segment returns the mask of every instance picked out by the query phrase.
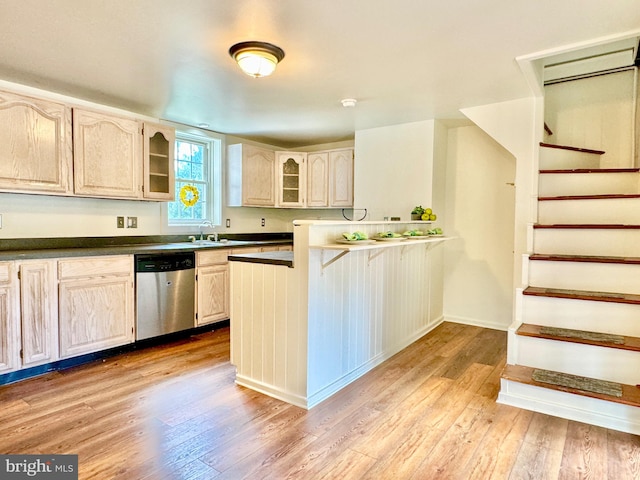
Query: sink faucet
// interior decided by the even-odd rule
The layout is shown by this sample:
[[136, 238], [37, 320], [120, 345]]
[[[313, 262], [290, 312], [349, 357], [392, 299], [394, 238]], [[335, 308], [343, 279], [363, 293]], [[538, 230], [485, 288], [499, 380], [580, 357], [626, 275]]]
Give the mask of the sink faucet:
[[213, 228], [213, 225], [211, 221], [207, 220], [205, 220], [199, 225], [200, 239], [200, 240], [204, 240], [204, 236], [203, 229], [205, 227], [209, 227]]

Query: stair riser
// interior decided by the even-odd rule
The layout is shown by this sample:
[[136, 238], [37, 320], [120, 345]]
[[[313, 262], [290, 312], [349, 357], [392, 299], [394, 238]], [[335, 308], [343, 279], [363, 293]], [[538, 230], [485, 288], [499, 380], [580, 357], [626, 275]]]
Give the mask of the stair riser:
[[638, 435], [640, 435], [640, 408], [588, 397], [520, 383], [516, 381], [501, 379], [501, 387], [497, 402], [503, 404], [526, 409], [554, 416]]
[[603, 263], [556, 261], [541, 261], [537, 260], [529, 262], [529, 270], [528, 285], [551, 288], [605, 292], [640, 294], [640, 264], [619, 264]]
[[600, 168], [600, 155], [561, 149], [549, 148], [540, 147], [539, 164], [540, 170], [549, 169], [575, 169]]
[[543, 224], [640, 224], [640, 198], [628, 198], [624, 199], [587, 199], [538, 201], [538, 223]]
[[[523, 295], [519, 314], [519, 323], [526, 323], [554, 327], [640, 337], [640, 305], [545, 297]], [[639, 379], [636, 383], [640, 383]]]
[[571, 173], [567, 174], [541, 174], [539, 177], [539, 197], [549, 196], [572, 195], [593, 195], [612, 194], [616, 193], [623, 194], [636, 194], [640, 192], [638, 184], [640, 176], [638, 173]]
[[634, 385], [639, 383], [638, 365], [640, 365], [640, 352], [588, 345], [516, 335], [516, 363], [521, 365], [615, 382]]
[[640, 229], [577, 229], [543, 228], [541, 229], [534, 229], [533, 252], [547, 254], [582, 255], [605, 256], [640, 257]]

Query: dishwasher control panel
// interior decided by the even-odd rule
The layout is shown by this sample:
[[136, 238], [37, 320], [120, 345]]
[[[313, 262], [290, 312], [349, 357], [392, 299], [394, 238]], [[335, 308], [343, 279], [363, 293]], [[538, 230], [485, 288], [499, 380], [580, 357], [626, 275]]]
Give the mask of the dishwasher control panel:
[[186, 252], [184, 253], [178, 253], [150, 255], [136, 255], [136, 272], [155, 272], [172, 271], [190, 269], [195, 267], [195, 254], [192, 252]]

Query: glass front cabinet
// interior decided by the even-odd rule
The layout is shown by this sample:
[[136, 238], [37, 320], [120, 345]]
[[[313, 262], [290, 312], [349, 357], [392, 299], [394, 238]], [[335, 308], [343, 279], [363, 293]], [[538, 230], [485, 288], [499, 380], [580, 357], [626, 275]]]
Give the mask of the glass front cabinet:
[[277, 170], [278, 192], [277, 205], [281, 207], [306, 207], [306, 166], [307, 154], [302, 152], [276, 152], [277, 158]]

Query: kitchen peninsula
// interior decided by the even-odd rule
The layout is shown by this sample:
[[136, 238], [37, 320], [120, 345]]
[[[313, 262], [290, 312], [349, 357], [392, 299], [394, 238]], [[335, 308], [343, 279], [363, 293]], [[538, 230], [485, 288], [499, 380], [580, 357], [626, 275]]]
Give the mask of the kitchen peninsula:
[[372, 239], [379, 231], [399, 232], [425, 227], [429, 222], [321, 221], [294, 220], [294, 252], [282, 252], [293, 257], [284, 262], [274, 262], [263, 256], [230, 257], [231, 293], [231, 363], [237, 367], [236, 383], [298, 406], [309, 409], [406, 347], [442, 322], [442, 249], [433, 249], [451, 238], [439, 237], [345, 244], [336, 242], [345, 232], [363, 231]]

